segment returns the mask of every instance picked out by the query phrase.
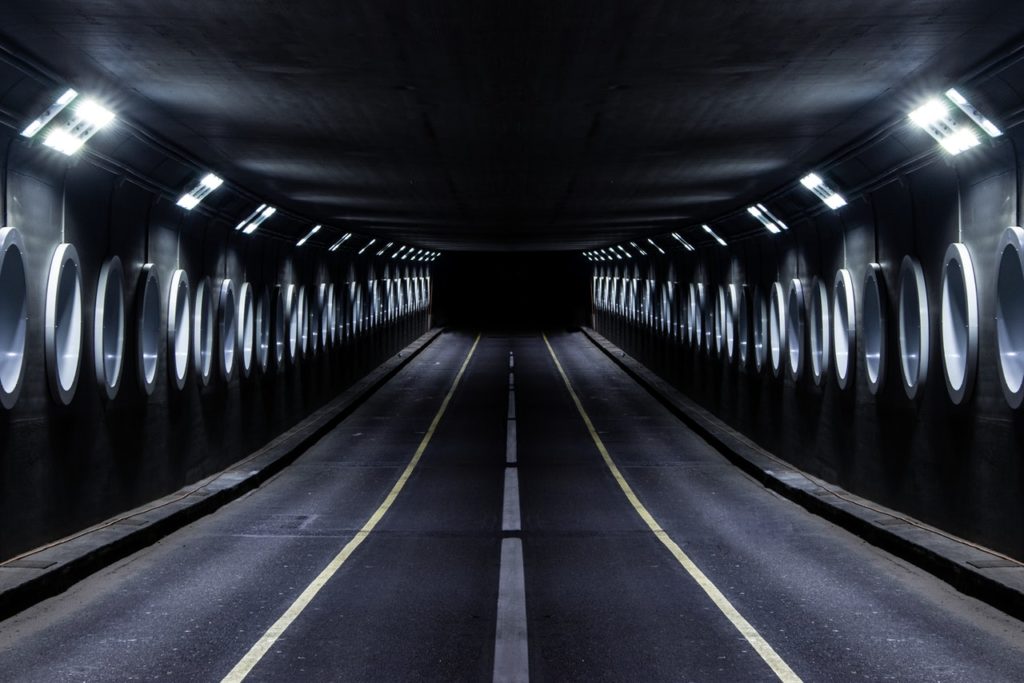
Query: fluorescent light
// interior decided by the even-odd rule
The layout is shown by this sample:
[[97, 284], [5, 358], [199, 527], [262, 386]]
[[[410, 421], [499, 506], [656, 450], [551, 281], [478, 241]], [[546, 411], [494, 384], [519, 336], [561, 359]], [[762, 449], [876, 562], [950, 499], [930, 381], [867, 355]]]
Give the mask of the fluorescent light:
[[944, 137], [939, 140], [941, 146], [952, 155], [956, 155], [976, 146], [981, 143], [973, 131], [965, 129], [960, 129], [947, 136]]
[[358, 253], [357, 255], [361, 255], [372, 245], [376, 242], [376, 238], [372, 238]]
[[390, 242], [375, 254], [379, 257], [381, 256], [392, 246], [394, 245], [394, 242]]
[[748, 213], [756, 218], [770, 233], [775, 234], [788, 230], [788, 226], [773, 214], [762, 204], [759, 203], [748, 208]]
[[617, 245], [617, 248], [628, 258], [632, 258], [633, 256], [632, 254], [628, 252], [625, 248], [620, 245]]
[[77, 97], [78, 93], [73, 89], [68, 89], [52, 104], [23, 130], [21, 135], [28, 138], [33, 137]]
[[815, 173], [809, 173], [801, 179], [801, 184], [805, 187], [810, 190], [832, 210], [836, 210], [847, 204], [845, 198], [828, 185], [822, 178]]
[[311, 237], [317, 233], [322, 229], [322, 225], [317, 224], [303, 237], [296, 243], [296, 247], [300, 247], [304, 245]]
[[401, 260], [406, 260], [411, 257], [415, 255], [418, 251], [414, 248], [410, 247], [408, 251], [401, 257]]
[[352, 234], [350, 233], [346, 233], [339, 239], [330, 247], [329, 246], [329, 251], [333, 252], [337, 250], [344, 242], [351, 238]]
[[629, 244], [635, 249], [643, 256], [647, 256], [647, 253], [634, 242], [631, 241]]
[[821, 178], [816, 173], [809, 173], [801, 179], [801, 183], [808, 189], [812, 190], [823, 185], [824, 184]]
[[276, 212], [276, 208], [269, 206], [266, 204], [261, 204], [257, 209], [252, 212], [248, 217], [236, 225], [235, 231], [241, 230], [244, 234], [251, 234], [257, 230], [259, 226]]
[[823, 200], [827, 207], [833, 210], [837, 210], [847, 204], [847, 202], [843, 196], [837, 193], [833, 192], [833, 194]]
[[201, 179], [198, 184], [178, 199], [177, 205], [187, 210], [191, 210], [197, 206], [204, 198], [223, 184], [223, 180], [214, 174], [208, 173]]
[[909, 114], [910, 120], [930, 134], [944, 149], [952, 155], [957, 155], [981, 143], [978, 137], [970, 128], [959, 125], [948, 105], [936, 98], [929, 100]]
[[707, 233], [712, 237], [722, 246], [727, 246], [726, 241], [716, 234], [710, 226], [706, 224], [703, 224], [702, 227], [706, 233]]
[[934, 98], [929, 100], [910, 113], [909, 118], [917, 125], [922, 128], [927, 128], [928, 126], [941, 121], [948, 115], [948, 108], [939, 100]]
[[991, 137], [1000, 137], [1003, 133], [997, 126], [988, 119], [961, 94], [955, 89], [951, 88], [945, 92], [947, 99], [949, 99], [987, 134]]
[[[72, 108], [71, 114], [64, 117], [62, 121], [50, 126], [51, 130], [44, 139], [44, 144], [68, 156], [72, 155], [80, 149], [90, 138], [116, 118], [114, 114], [93, 100], [80, 100], [76, 106]], [[65, 92], [65, 96], [70, 97], [69, 102], [74, 98]], [[30, 125], [29, 129], [35, 127]]]
[[87, 99], [79, 102], [75, 109], [76, 115], [84, 125], [95, 127], [97, 130], [103, 128], [115, 119], [115, 115], [111, 111], [100, 105], [95, 100]]
[[402, 246], [392, 254], [391, 256], [392, 260], [401, 254], [403, 250], [407, 249], [409, 247], [403, 246]]
[[687, 250], [691, 252], [695, 251], [694, 247], [677, 233], [674, 232], [670, 235], [676, 240]]
[[84, 140], [73, 135], [63, 128], [58, 128], [51, 131], [46, 137], [44, 141], [45, 145], [66, 155], [71, 156], [83, 146]]
[[666, 252], [659, 246], [650, 238], [649, 239], [648, 237], [647, 242], [653, 246], [658, 250], [658, 252], [664, 255]]

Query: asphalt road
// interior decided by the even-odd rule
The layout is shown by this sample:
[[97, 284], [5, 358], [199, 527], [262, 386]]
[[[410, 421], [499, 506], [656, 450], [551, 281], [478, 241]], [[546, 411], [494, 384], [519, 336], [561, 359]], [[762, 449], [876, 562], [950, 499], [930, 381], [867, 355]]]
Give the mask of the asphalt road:
[[[785, 669], [805, 680], [1024, 680], [1024, 624], [966, 596], [764, 489], [714, 452], [579, 334], [551, 336], [551, 344], [602, 444], [637, 497], [631, 503], [605, 461], [540, 335], [484, 336], [459, 377], [475, 338], [447, 333], [300, 459], [260, 489], [0, 625], [0, 680], [220, 680], [241, 665], [249, 680], [520, 680], [725, 681], [778, 679], [758, 642], [766, 644]], [[506, 464], [511, 351], [513, 358], [515, 465]], [[705, 585], [667, 548], [665, 537], [703, 574]], [[512, 502], [517, 502], [521, 530], [509, 526]], [[665, 531], [660, 540], [636, 505]], [[503, 643], [496, 667], [495, 638]], [[505, 483], [514, 471], [518, 489]]]

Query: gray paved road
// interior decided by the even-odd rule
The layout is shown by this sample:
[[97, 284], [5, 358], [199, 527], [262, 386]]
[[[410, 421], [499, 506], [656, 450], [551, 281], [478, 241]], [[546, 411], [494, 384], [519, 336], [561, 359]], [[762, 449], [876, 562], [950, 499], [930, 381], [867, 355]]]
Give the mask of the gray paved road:
[[[608, 469], [539, 335], [483, 337], [414, 471], [384, 517], [251, 668], [248, 680], [492, 680], [497, 621], [515, 612], [516, 595], [498, 609], [503, 537], [522, 539], [529, 676], [534, 680], [774, 680], [764, 658], [649, 529]], [[299, 460], [262, 488], [40, 605], [0, 624], [0, 680], [219, 680], [237, 665], [381, 505], [427, 432], [474, 341], [468, 334], [446, 334]], [[737, 470], [657, 403], [580, 335], [556, 335], [550, 341], [607, 450], [646, 509], [787, 666], [803, 680], [1024, 680], [1024, 626], [770, 493]], [[522, 532], [502, 532], [509, 352], [514, 352], [518, 474]]]

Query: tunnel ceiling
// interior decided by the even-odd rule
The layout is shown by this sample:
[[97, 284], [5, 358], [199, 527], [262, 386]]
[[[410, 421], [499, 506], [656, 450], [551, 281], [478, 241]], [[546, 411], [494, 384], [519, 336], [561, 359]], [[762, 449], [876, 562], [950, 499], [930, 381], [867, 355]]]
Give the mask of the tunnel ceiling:
[[175, 142], [212, 169], [274, 203], [315, 220], [437, 249], [562, 249], [594, 247], [712, 219], [793, 180], [831, 152], [907, 111], [913, 99], [950, 84], [990, 54], [1016, 39], [1024, 26], [1024, 4], [981, 0], [701, 2], [334, 2], [196, 2], [192, 0], [5, 0], [0, 31], [4, 44], [107, 100], [120, 115]]

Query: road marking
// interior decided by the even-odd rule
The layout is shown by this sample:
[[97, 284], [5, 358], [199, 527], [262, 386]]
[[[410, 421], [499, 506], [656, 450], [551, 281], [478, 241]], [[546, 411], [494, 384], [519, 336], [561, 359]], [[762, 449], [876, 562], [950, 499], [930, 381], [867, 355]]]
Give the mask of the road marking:
[[507, 420], [516, 420], [516, 415], [515, 394], [513, 390], [509, 391], [508, 409]]
[[633, 508], [659, 540], [672, 554], [680, 564], [761, 657], [781, 681], [788, 683], [799, 683], [801, 680], [760, 634], [735, 608], [722, 593], [665, 531], [640, 501], [620, 471], [608, 452], [576, 393], [545, 333], [543, 338], [556, 367], [577, 409], [606, 465]]
[[510, 388], [514, 388], [515, 384], [514, 379], [514, 373], [510, 371], [508, 376]]
[[509, 356], [509, 367], [510, 369], [514, 368], [514, 357], [513, 352], [510, 351]]
[[517, 464], [517, 432], [516, 428], [517, 420], [507, 420], [507, 427], [506, 450], [506, 464]]
[[355, 535], [307, 587], [277, 621], [273, 624], [229, 673], [223, 679], [224, 683], [242, 681], [309, 604], [317, 594], [370, 534], [388, 511], [414, 471], [447, 409], [481, 338], [478, 334], [440, 407], [413, 456], [383, 502]]
[[518, 470], [513, 467], [507, 467], [505, 471], [504, 484], [504, 494], [502, 532], [515, 532], [521, 529]]
[[519, 538], [505, 538], [502, 542], [493, 677], [494, 683], [526, 683], [529, 679], [529, 667], [525, 594], [525, 584], [522, 543]]

